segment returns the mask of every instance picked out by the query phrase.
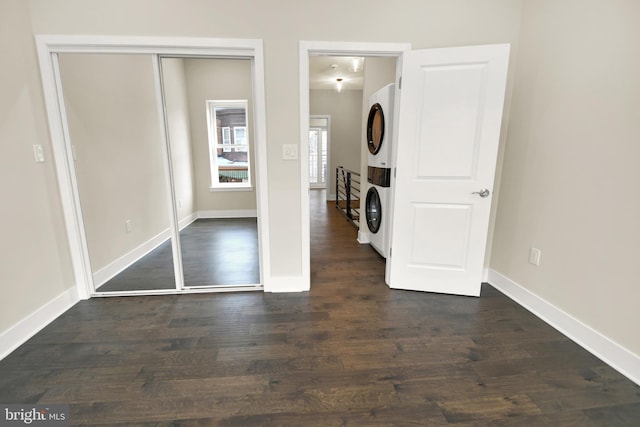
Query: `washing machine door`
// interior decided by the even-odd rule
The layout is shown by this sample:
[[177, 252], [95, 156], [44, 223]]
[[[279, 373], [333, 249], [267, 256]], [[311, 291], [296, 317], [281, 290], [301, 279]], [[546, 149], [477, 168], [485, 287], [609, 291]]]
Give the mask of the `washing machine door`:
[[385, 127], [385, 120], [383, 110], [380, 104], [376, 103], [371, 106], [367, 122], [367, 144], [369, 152], [375, 155], [380, 151], [383, 142]]
[[375, 187], [370, 187], [367, 193], [365, 204], [365, 214], [367, 225], [370, 231], [375, 234], [379, 231], [381, 225], [382, 213], [381, 206], [381, 202], [379, 194]]

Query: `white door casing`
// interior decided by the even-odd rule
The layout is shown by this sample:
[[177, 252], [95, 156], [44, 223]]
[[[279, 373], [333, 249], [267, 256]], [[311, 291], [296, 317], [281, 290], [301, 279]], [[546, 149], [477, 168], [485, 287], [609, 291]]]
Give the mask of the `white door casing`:
[[406, 51], [403, 55], [396, 160], [397, 169], [394, 190], [392, 240], [392, 256], [388, 259], [387, 280], [391, 288], [473, 296], [479, 296], [485, 251], [505, 91], [509, 52], [509, 45], [476, 46]]

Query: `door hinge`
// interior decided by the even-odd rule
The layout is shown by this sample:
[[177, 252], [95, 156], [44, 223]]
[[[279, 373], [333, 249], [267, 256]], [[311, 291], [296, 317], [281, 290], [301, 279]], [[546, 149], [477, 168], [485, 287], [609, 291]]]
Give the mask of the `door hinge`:
[[394, 168], [394, 180], [396, 177], [397, 168]]
[[389, 251], [389, 257], [387, 258], [391, 258], [392, 254], [392, 248], [390, 248]]
[[402, 76], [400, 76], [399, 79], [398, 85], [398, 89], [400, 90], [402, 86]]

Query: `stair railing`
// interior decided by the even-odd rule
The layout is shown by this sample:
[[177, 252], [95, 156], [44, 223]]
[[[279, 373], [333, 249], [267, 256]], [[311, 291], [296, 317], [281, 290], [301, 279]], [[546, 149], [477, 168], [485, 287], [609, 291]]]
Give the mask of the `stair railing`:
[[336, 208], [345, 215], [348, 220], [357, 227], [359, 226], [360, 210], [360, 174], [354, 171], [349, 170], [339, 165], [336, 169], [335, 181], [336, 195]]

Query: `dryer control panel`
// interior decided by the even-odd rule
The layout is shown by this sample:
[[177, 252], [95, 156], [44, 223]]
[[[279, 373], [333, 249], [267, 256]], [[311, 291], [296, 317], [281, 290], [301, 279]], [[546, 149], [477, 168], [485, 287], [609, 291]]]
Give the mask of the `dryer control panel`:
[[368, 167], [367, 181], [372, 184], [382, 187], [390, 187], [391, 175], [391, 168], [384, 168], [369, 166]]

